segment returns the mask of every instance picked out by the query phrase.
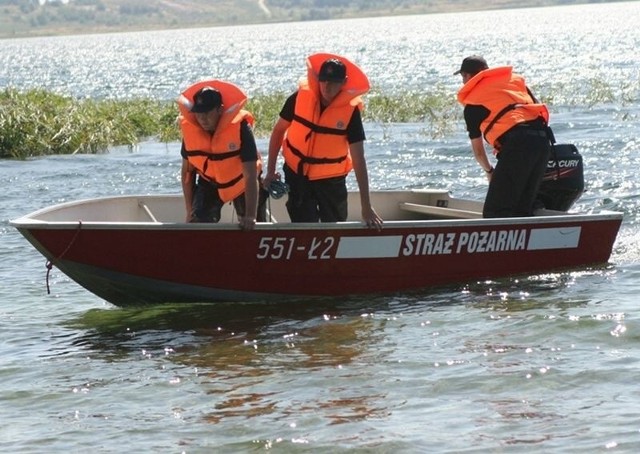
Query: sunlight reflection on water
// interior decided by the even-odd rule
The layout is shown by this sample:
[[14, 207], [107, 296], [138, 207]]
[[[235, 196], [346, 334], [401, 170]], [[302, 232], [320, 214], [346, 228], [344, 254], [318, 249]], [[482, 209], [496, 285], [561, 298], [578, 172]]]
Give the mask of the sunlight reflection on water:
[[[50, 274], [52, 295], [45, 294], [45, 261], [6, 220], [61, 201], [129, 193], [179, 193], [179, 144], [142, 143], [134, 152], [122, 147], [101, 155], [50, 156], [26, 161], [0, 161], [3, 196], [0, 235], [0, 344], [7, 347], [1, 360], [2, 400], [0, 446], [19, 452], [85, 452], [90, 450], [152, 452], [238, 452], [272, 448], [286, 451], [349, 452], [354, 450], [411, 452], [505, 451], [636, 451], [638, 437], [638, 316], [640, 180], [636, 171], [640, 166], [637, 89], [638, 63], [640, 2], [618, 4], [331, 22], [335, 36], [324, 33], [326, 23], [313, 23], [1, 41], [0, 86], [37, 87], [88, 97], [148, 96], [168, 100], [193, 79], [210, 76], [233, 79], [254, 93], [293, 90], [307, 52], [330, 49], [352, 56], [368, 70], [374, 84], [385, 90], [427, 89], [440, 83], [453, 98], [460, 81], [451, 74], [465, 54], [481, 50], [493, 64], [515, 63], [542, 95], [555, 99], [552, 120], [558, 141], [576, 143], [584, 158], [587, 190], [575, 208], [624, 210], [625, 218], [610, 264], [574, 271], [468, 283], [403, 295], [321, 302], [314, 306], [217, 308], [203, 305], [116, 309], [76, 285], [54, 268]], [[482, 199], [487, 180], [474, 162], [461, 124], [441, 138], [432, 138], [424, 124], [367, 124], [366, 152], [373, 189], [395, 189], [427, 186], [452, 190], [454, 195]], [[500, 34], [484, 33], [500, 21], [521, 23], [526, 14], [527, 28], [507, 27]], [[584, 102], [610, 89], [616, 102]], [[468, 47], [483, 37], [483, 50]], [[267, 139], [258, 140], [261, 151], [267, 150]]]
[[[247, 90], [248, 94], [293, 91], [296, 79], [304, 72], [304, 57], [313, 52], [329, 50], [349, 56], [361, 65], [370, 76], [373, 86], [385, 91], [427, 90], [440, 84], [454, 91], [460, 80], [452, 75], [462, 57], [472, 53], [483, 53], [491, 65], [512, 65], [527, 76], [533, 88], [559, 104], [574, 104], [577, 97], [584, 99], [593, 97], [599, 86], [619, 98], [624, 91], [633, 90], [637, 99], [637, 49], [640, 45], [640, 37], [635, 19], [640, 13], [638, 3], [616, 4], [618, 14], [610, 14], [611, 4], [580, 6], [556, 7], [557, 14], [549, 14], [549, 9], [521, 9], [500, 11], [498, 18], [495, 13], [478, 12], [333, 21], [331, 35], [325, 32], [326, 22], [314, 22], [97, 35], [3, 40], [3, 49], [0, 53], [0, 86], [40, 87], [81, 97], [148, 97], [156, 99], [171, 99], [195, 79], [214, 77], [234, 81]], [[515, 27], [506, 28], [499, 34], [487, 34], [497, 20], [504, 23], [519, 22], [525, 14], [528, 20], [526, 30]], [[478, 36], [483, 36], [482, 47], [470, 46]], [[593, 33], [594, 30], [616, 30], [611, 33]], [[284, 34], [296, 39], [282, 39]]]

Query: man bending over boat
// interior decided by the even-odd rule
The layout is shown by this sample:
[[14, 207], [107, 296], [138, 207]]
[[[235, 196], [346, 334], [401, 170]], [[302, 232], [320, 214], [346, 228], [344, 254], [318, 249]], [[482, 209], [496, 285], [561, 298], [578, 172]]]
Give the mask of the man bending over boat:
[[[458, 101], [464, 105], [464, 117], [475, 159], [486, 173], [489, 180], [489, 187], [484, 203], [483, 218], [528, 216], [532, 215], [537, 194], [545, 172], [550, 151], [550, 137], [547, 125], [549, 116], [546, 106], [538, 102], [526, 85], [523, 77], [513, 73], [510, 66], [489, 68], [483, 57], [474, 55], [464, 59], [460, 68], [454, 75], [461, 74], [464, 85], [457, 94]], [[495, 168], [489, 163], [482, 138], [493, 147], [497, 162]]]
[[261, 159], [257, 149], [252, 129], [254, 121], [252, 114], [242, 108], [247, 100], [246, 95], [235, 85], [217, 80], [210, 80], [194, 84], [183, 92], [178, 101], [180, 112], [179, 122], [183, 138], [181, 152], [183, 159], [181, 173], [182, 186], [186, 207], [186, 222], [219, 222], [223, 204], [232, 201], [238, 217], [240, 226], [243, 230], [251, 230], [257, 221], [266, 222], [266, 200], [268, 193], [260, 188], [259, 179], [261, 168]]
[[269, 145], [267, 173], [263, 182], [266, 188], [275, 179], [279, 179], [280, 175], [276, 173], [276, 163], [281, 147], [283, 151], [285, 181], [289, 187], [287, 210], [292, 222], [333, 222], [346, 221], [348, 214], [346, 177], [350, 171], [354, 170], [359, 189], [363, 220], [367, 226], [380, 229], [383, 222], [371, 205], [367, 167], [364, 155], [365, 136], [361, 114], [363, 104], [361, 96], [369, 90], [369, 81], [360, 68], [345, 58], [329, 54], [314, 54], [307, 58], [307, 77], [300, 81], [298, 90], [287, 99], [272, 132]]

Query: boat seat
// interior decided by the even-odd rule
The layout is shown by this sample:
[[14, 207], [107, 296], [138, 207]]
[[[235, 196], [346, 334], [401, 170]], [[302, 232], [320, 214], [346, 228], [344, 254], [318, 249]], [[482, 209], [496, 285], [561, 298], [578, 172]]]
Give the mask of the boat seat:
[[153, 214], [150, 209], [143, 201], [139, 201], [138, 204], [139, 207], [142, 208], [145, 213], [150, 219], [151, 221], [156, 223], [159, 222]]
[[405, 202], [400, 202], [399, 206], [401, 210], [424, 214], [428, 214], [444, 218], [469, 219], [481, 218], [483, 216], [480, 212], [441, 207]]

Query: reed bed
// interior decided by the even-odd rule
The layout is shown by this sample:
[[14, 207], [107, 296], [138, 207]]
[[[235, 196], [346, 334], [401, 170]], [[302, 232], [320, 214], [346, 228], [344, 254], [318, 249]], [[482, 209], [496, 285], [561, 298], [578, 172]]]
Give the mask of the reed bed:
[[0, 95], [0, 158], [23, 159], [29, 157], [54, 154], [95, 153], [102, 152], [115, 145], [135, 145], [141, 138], [155, 136], [161, 140], [173, 133], [176, 114], [171, 104], [147, 100], [133, 100], [119, 101], [109, 100], [75, 99], [42, 90], [31, 90], [23, 93], [13, 89], [5, 89]]
[[[178, 110], [175, 102], [145, 99], [113, 100], [78, 99], [38, 89], [21, 92], [16, 89], [8, 88], [0, 92], [0, 158], [19, 159], [54, 154], [97, 153], [105, 152], [112, 146], [134, 146], [142, 140], [154, 140], [168, 142], [181, 140], [177, 122]], [[366, 98], [365, 121], [384, 123], [403, 122], [424, 122], [432, 125], [431, 133], [436, 134], [445, 129], [456, 109], [454, 101], [443, 94], [425, 95], [406, 94], [399, 96], [390, 96], [373, 93]], [[288, 94], [275, 93], [253, 96], [245, 106], [256, 116], [255, 133], [257, 137], [268, 137]]]
[[[0, 159], [25, 159], [31, 157], [54, 154], [95, 153], [105, 152], [112, 146], [134, 146], [142, 140], [156, 140], [160, 142], [169, 142], [181, 140], [177, 121], [178, 111], [176, 102], [145, 99], [112, 100], [78, 99], [38, 89], [21, 92], [13, 87], [0, 91]], [[443, 87], [431, 87], [429, 91], [393, 93], [387, 94], [375, 89], [365, 97], [364, 121], [384, 125], [399, 123], [418, 123], [420, 132], [433, 138], [442, 137], [457, 127], [462, 127], [462, 109], [451, 90]], [[560, 94], [565, 93], [566, 87], [533, 87], [544, 95], [541, 100], [546, 103], [591, 108], [597, 104], [618, 104], [625, 120], [634, 121], [638, 116], [624, 111], [638, 100], [638, 86], [636, 82], [616, 91], [604, 81], [593, 79], [582, 93], [575, 93], [572, 99], [561, 98]], [[256, 118], [255, 133], [258, 138], [267, 138], [289, 93], [254, 94], [249, 100], [246, 107]]]

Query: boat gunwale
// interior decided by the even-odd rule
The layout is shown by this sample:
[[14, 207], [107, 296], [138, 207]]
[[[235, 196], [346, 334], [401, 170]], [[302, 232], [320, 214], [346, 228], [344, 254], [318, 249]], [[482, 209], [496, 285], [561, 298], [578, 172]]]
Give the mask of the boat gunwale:
[[[409, 220], [385, 221], [380, 233], [386, 230], [413, 227], [419, 228], [428, 227], [481, 226], [529, 225], [534, 224], [581, 223], [585, 222], [615, 220], [623, 220], [623, 212], [604, 211], [599, 213], [587, 214], [570, 213], [565, 215], [553, 215], [510, 218], [454, 219]], [[188, 230], [235, 231], [239, 229], [238, 224], [226, 223], [213, 224], [209, 223], [164, 222], [136, 222], [84, 221], [80, 219], [73, 221], [44, 221], [25, 216], [14, 220], [9, 221], [10, 225], [19, 229], [39, 228], [54, 229], [63, 229], [76, 228], [81, 224], [83, 229], [100, 230], [110, 230], [114, 229], [133, 230], [147, 229], [152, 230]], [[282, 222], [274, 223], [268, 222], [256, 223], [254, 231], [293, 230], [317, 230], [321, 231], [334, 230], [373, 230], [364, 225], [360, 220], [334, 223], [300, 223]]]
[[[38, 217], [68, 208], [99, 203], [135, 201], [137, 205], [148, 200], [173, 199], [182, 198], [182, 194], [171, 194], [135, 195], [121, 195], [84, 199], [60, 203], [39, 209], [23, 216], [9, 221], [9, 225], [19, 229], [41, 228], [48, 229], [62, 229], [77, 228], [81, 223], [82, 229], [103, 230], [123, 229], [130, 230], [148, 229], [153, 230], [188, 230], [235, 231], [239, 229], [238, 223], [223, 222], [217, 223], [201, 223], [146, 221], [84, 221], [80, 218], [66, 221], [51, 221], [38, 219]], [[578, 223], [596, 221], [623, 220], [624, 212], [603, 210], [596, 212], [587, 213], [567, 212], [546, 212], [527, 217], [485, 218], [448, 218], [401, 220], [385, 220], [379, 234], [386, 230], [413, 227], [417, 228], [434, 227], [452, 227], [491, 226], [572, 223]], [[259, 231], [308, 230], [320, 231], [335, 230], [372, 230], [359, 221], [350, 221], [331, 223], [297, 223], [281, 222], [262, 222], [256, 223], [254, 230]], [[376, 191], [381, 193], [392, 192], [449, 194], [447, 190], [412, 189], [403, 191]], [[466, 200], [453, 197], [452, 200]]]

